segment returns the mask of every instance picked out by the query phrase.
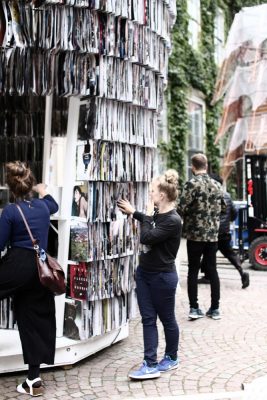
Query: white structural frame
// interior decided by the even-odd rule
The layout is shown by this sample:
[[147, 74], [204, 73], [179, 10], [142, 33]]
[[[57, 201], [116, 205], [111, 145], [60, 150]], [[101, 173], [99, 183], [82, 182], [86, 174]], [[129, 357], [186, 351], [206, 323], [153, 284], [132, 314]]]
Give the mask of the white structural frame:
[[[75, 180], [76, 156], [76, 147], [80, 105], [87, 102], [71, 96], [69, 101], [65, 160], [64, 165], [64, 185], [61, 189], [61, 207], [59, 216], [50, 218], [58, 221], [58, 261], [64, 268], [67, 274], [69, 248], [72, 196], [73, 188]], [[118, 328], [99, 336], [95, 336], [85, 340], [78, 341], [63, 337], [65, 295], [56, 296], [56, 310], [57, 334], [55, 364], [52, 366], [58, 366], [71, 365], [125, 338], [129, 335], [129, 326], [128, 322]], [[22, 352], [18, 331], [9, 329], [0, 329], [0, 374], [3, 373], [25, 370], [28, 366], [23, 363]], [[53, 96], [47, 96], [46, 100], [43, 161], [43, 183], [49, 183], [49, 163], [51, 144], [52, 110], [53, 102]], [[48, 367], [45, 363], [42, 367]]]

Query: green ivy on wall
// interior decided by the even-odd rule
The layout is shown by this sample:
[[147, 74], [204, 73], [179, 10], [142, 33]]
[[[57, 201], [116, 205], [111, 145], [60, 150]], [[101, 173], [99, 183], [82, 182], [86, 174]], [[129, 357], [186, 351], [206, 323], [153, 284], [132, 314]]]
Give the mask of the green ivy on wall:
[[185, 178], [185, 166], [187, 154], [187, 140], [189, 128], [189, 123], [187, 107], [188, 95], [191, 88], [198, 90], [204, 95], [206, 106], [206, 152], [209, 162], [211, 171], [218, 171], [219, 167], [219, 148], [213, 143], [217, 132], [218, 122], [220, 115], [220, 105], [212, 106], [211, 102], [215, 85], [217, 73], [217, 67], [214, 60], [214, 24], [217, 8], [222, 9], [225, 15], [226, 36], [235, 14], [244, 6], [250, 6], [260, 4], [266, 2], [259, 0], [201, 0], [201, 34], [199, 46], [199, 50], [195, 51], [189, 44], [188, 29], [188, 25], [189, 17], [187, 11], [187, 0], [177, 0], [177, 17], [172, 34], [172, 41], [173, 45], [172, 52], [169, 63], [169, 81], [167, 95], [168, 119], [168, 125], [169, 139], [168, 143], [161, 143], [160, 148], [165, 153], [168, 167], [175, 168], [179, 172], [181, 184]]

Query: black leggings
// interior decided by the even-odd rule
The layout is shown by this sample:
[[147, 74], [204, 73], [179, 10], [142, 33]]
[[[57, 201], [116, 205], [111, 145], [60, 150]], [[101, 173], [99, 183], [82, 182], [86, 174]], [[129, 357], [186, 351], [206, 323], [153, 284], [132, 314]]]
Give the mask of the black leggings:
[[28, 375], [28, 379], [30, 380], [34, 380], [35, 378], [39, 377], [40, 371], [40, 365], [29, 365]]

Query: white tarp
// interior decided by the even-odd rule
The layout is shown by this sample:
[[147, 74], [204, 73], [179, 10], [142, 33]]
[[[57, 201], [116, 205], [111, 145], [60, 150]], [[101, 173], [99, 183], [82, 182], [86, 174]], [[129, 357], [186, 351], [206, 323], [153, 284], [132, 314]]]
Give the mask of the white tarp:
[[236, 14], [233, 22], [229, 32], [225, 48], [225, 58], [228, 58], [232, 52], [236, 50], [240, 47], [256, 49], [259, 48], [267, 37], [267, 4], [263, 4], [258, 6], [250, 7], [244, 7], [240, 12]]
[[225, 166], [233, 165], [235, 161], [243, 157], [244, 152], [255, 152], [257, 153], [266, 152], [267, 148], [267, 115], [264, 110], [267, 103], [267, 3], [252, 7], [244, 7], [240, 12], [236, 14], [229, 33], [225, 49], [225, 57], [217, 79], [214, 95], [213, 102], [214, 103], [224, 96], [223, 111], [215, 143], [227, 133], [231, 133], [229, 141], [229, 146], [225, 156], [224, 163]]
[[267, 150], [267, 115], [265, 114], [241, 118], [239, 118], [236, 123], [230, 140], [227, 154], [225, 158], [224, 165], [230, 165], [242, 157], [244, 151], [249, 152], [258, 153], [264, 150]]
[[236, 14], [228, 35], [224, 53], [225, 53], [224, 61], [223, 62], [218, 75], [213, 101], [213, 104], [222, 97], [229, 88], [232, 82], [234, 73], [238, 67], [245, 67], [255, 63], [267, 57], [267, 3], [252, 7], [244, 7], [240, 12]]
[[[236, 101], [242, 96], [247, 96], [251, 99], [252, 107], [252, 111], [255, 111], [257, 108], [265, 103], [267, 96], [267, 60], [262, 60], [255, 64], [251, 65], [247, 67], [237, 67], [235, 71], [233, 79], [230, 87], [225, 96], [224, 103], [224, 107], [228, 106], [232, 103]], [[267, 20], [266, 23], [267, 26]]]

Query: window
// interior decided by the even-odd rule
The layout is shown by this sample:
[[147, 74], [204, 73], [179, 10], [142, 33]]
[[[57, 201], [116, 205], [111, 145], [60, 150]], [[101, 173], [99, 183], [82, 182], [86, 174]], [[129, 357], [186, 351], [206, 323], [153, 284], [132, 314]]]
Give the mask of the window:
[[188, 142], [188, 163], [187, 161], [188, 170], [187, 172], [188, 178], [191, 178], [191, 157], [195, 154], [204, 151], [204, 144], [205, 122], [205, 103], [201, 98], [193, 97], [189, 99], [188, 104], [189, 127]]
[[201, 29], [201, 19], [200, 4], [200, 0], [188, 0], [187, 3], [187, 9], [189, 16], [189, 22], [188, 26], [189, 40], [190, 45], [196, 50], [198, 49], [199, 40]]
[[224, 14], [222, 10], [218, 8], [217, 10], [215, 19], [214, 24], [214, 39], [215, 51], [214, 55], [216, 64], [219, 66], [221, 65], [224, 57], [224, 49], [225, 39], [224, 18]]

